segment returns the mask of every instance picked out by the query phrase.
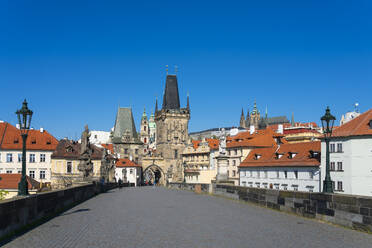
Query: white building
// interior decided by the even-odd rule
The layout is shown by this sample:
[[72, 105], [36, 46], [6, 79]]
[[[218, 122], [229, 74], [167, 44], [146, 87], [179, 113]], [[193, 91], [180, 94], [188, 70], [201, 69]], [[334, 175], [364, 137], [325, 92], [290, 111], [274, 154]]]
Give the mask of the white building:
[[116, 181], [119, 181], [120, 178], [123, 183], [127, 183], [134, 184], [134, 186], [138, 186], [141, 185], [142, 177], [142, 167], [130, 160], [125, 158], [123, 159], [119, 159], [116, 161], [116, 165], [115, 174]]
[[[334, 192], [346, 194], [372, 196], [372, 108], [366, 112], [353, 119], [334, 130], [330, 142], [330, 169], [331, 179], [334, 183]], [[322, 139], [321, 150], [322, 150], [321, 165], [322, 183], [325, 177], [326, 150], [325, 141]]]
[[[104, 131], [97, 131], [93, 130], [89, 132], [90, 134], [90, 143], [100, 147], [102, 147], [101, 144], [106, 144], [110, 143], [110, 132]], [[79, 142], [80, 144], [80, 139]]]
[[261, 148], [253, 149], [239, 167], [239, 177], [240, 186], [275, 189], [280, 190], [307, 191], [308, 192], [319, 192], [320, 186], [320, 175], [319, 171], [320, 159], [320, 141], [314, 142], [307, 142], [290, 144], [288, 143], [266, 148]]
[[[51, 156], [58, 143], [57, 139], [42, 128], [39, 130], [29, 130], [26, 149], [26, 174], [31, 178], [41, 182], [51, 182]], [[0, 122], [0, 173], [4, 173], [13, 174], [13, 173], [20, 174], [22, 170], [22, 139], [20, 130], [16, 127], [6, 122]]]

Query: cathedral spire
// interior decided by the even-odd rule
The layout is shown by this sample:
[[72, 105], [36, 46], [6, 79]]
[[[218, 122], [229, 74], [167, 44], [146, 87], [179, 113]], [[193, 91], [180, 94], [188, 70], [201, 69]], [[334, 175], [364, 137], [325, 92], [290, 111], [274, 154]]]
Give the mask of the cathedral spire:
[[240, 127], [245, 128], [246, 127], [244, 113], [243, 107], [242, 110], [240, 120]]
[[162, 109], [178, 109], [180, 108], [180, 104], [178, 88], [177, 76], [175, 75], [167, 75], [166, 80], [166, 84], [164, 93]]

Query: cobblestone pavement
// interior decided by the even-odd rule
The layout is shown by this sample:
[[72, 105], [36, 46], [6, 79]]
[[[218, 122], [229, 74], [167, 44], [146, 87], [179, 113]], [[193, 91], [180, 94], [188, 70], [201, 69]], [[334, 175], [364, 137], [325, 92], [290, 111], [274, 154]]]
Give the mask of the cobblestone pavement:
[[174, 247], [178, 248], [185, 247], [290, 247], [372, 247], [372, 235], [367, 234], [274, 211], [256, 206], [216, 197], [205, 195], [198, 195], [188, 191], [170, 190], [164, 188], [142, 187], [117, 189], [107, 193], [99, 195], [83, 203], [8, 243], [5, 247], [78, 247], [146, 247], [155, 248]]

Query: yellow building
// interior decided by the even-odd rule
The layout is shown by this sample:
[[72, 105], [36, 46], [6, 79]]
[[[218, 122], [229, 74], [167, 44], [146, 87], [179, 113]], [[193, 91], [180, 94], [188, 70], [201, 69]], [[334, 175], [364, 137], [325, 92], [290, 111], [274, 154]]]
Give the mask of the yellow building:
[[210, 184], [212, 180], [215, 180], [217, 171], [217, 165], [215, 157], [218, 154], [219, 140], [215, 139], [205, 139], [201, 140], [194, 140], [188, 144], [188, 146], [183, 150], [182, 157], [184, 169], [184, 181], [191, 184], [196, 183], [206, 184]]
[[[75, 183], [78, 183], [82, 181], [82, 173], [78, 170], [78, 166], [80, 162], [79, 158], [81, 149], [81, 144], [75, 141], [65, 139], [60, 141], [56, 149], [52, 155], [51, 175], [52, 187], [55, 188], [62, 188], [70, 186]], [[93, 168], [92, 180], [99, 181], [102, 175], [102, 161], [108, 159], [110, 163], [114, 163], [114, 159], [111, 155], [104, 156], [104, 150], [97, 147], [91, 144], [90, 146], [92, 151], [91, 156], [91, 161]], [[112, 174], [110, 180], [114, 180]], [[114, 172], [114, 165], [113, 167], [113, 174]]]

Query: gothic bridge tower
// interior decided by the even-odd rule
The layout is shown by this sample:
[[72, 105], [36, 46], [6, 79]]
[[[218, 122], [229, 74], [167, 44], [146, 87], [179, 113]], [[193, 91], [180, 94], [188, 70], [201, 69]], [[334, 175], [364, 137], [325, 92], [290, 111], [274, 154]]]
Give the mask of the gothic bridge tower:
[[156, 154], [164, 159], [164, 170], [166, 171], [170, 181], [183, 181], [182, 153], [186, 145], [188, 138], [188, 124], [190, 117], [190, 111], [189, 98], [187, 95], [187, 106], [181, 109], [180, 104], [177, 77], [176, 75], [167, 75], [166, 80], [166, 84], [163, 98], [162, 109], [158, 110], [157, 103], [155, 108], [156, 136]]

